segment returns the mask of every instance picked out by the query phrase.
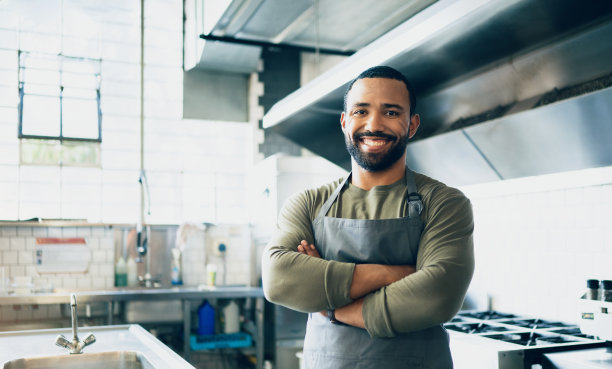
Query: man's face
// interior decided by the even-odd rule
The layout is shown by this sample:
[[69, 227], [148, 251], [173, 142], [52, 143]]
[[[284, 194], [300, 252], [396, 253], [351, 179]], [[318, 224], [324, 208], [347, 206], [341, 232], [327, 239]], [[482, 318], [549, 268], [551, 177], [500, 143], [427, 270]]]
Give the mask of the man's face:
[[415, 114], [411, 119], [410, 114], [410, 103], [408, 90], [402, 81], [385, 78], [364, 78], [355, 82], [347, 96], [346, 112], [342, 113], [341, 122], [348, 151], [360, 167], [372, 172], [385, 170], [404, 157], [408, 139], [414, 135], [419, 124], [419, 116]]

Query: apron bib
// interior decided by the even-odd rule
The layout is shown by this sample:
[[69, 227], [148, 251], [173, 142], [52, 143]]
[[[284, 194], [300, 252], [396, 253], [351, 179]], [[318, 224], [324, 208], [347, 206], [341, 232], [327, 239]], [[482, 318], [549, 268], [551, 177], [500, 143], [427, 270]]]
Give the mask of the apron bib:
[[[416, 332], [398, 334], [393, 338], [373, 338], [363, 329], [349, 326], [332, 324], [327, 318], [318, 313], [311, 313], [308, 318], [304, 349], [305, 369], [380, 369], [411, 368], [447, 369], [452, 368], [452, 363], [446, 330], [440, 325]], [[420, 238], [423, 226], [420, 216], [423, 207], [420, 197], [416, 192], [416, 187], [413, 172], [406, 168], [406, 183], [408, 190], [408, 217], [371, 220], [335, 218], [325, 216], [347, 183], [351, 175], [350, 173], [324, 204], [313, 222], [315, 245], [322, 258], [344, 262], [397, 265], [415, 265]]]

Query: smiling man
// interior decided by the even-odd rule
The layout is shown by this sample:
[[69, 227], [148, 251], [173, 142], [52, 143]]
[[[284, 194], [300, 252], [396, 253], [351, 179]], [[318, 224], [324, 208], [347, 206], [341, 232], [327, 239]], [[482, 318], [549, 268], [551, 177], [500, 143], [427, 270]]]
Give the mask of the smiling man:
[[378, 66], [364, 71], [349, 84], [340, 121], [353, 170], [346, 178], [299, 193], [288, 199], [279, 215], [278, 231], [266, 248], [262, 260], [262, 276], [265, 295], [271, 301], [299, 311], [309, 312], [304, 348], [305, 366], [310, 369], [378, 368], [452, 368], [448, 336], [442, 325], [459, 311], [473, 273], [474, 263], [472, 238], [473, 219], [469, 200], [459, 191], [409, 169], [405, 164], [407, 144], [419, 128], [420, 118], [415, 112], [416, 98], [406, 78], [392, 67]]

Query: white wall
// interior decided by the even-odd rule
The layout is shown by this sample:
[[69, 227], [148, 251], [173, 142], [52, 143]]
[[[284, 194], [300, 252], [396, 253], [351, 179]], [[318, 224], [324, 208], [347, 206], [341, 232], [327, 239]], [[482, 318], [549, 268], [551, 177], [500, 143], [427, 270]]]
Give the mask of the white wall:
[[473, 203], [475, 219], [475, 236], [476, 270], [473, 284], [489, 292], [493, 309], [578, 323], [577, 300], [585, 291], [587, 278], [612, 279], [612, 167], [504, 181], [461, 188]]
[[[94, 222], [133, 223], [138, 222], [140, 211], [140, 192], [138, 182], [140, 163], [140, 1], [97, 1], [77, 2], [56, 0], [24, 0], [0, 2], [0, 219], [57, 218], [85, 218]], [[252, 159], [252, 129], [248, 124], [182, 119], [183, 84], [182, 59], [182, 0], [146, 0], [145, 5], [145, 65], [144, 70], [145, 164], [151, 189], [151, 216], [146, 220], [151, 223], [180, 223], [184, 221], [239, 222], [245, 220], [245, 174]], [[87, 168], [20, 165], [18, 137], [17, 50], [21, 50], [102, 59], [101, 86], [102, 125], [101, 168]], [[62, 2], [64, 6], [62, 23]]]

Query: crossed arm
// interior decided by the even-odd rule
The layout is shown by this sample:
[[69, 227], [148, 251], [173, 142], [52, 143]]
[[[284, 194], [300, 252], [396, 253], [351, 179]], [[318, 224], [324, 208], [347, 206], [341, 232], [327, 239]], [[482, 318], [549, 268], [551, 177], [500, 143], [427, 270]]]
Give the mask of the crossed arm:
[[[354, 301], [342, 307], [335, 309], [335, 315], [336, 319], [346, 324], [365, 329], [365, 325], [362, 312], [363, 300], [363, 296], [401, 279], [415, 272], [415, 267], [411, 265], [401, 265], [397, 266], [376, 264], [357, 264], [354, 270], [349, 295]], [[298, 252], [302, 254], [317, 258], [322, 258], [313, 244], [308, 244], [307, 240], [302, 240], [297, 247]], [[320, 313], [326, 315], [325, 310]]]
[[[416, 267], [403, 266], [404, 270], [397, 266], [347, 263], [319, 258], [312, 247], [311, 211], [303, 197], [297, 197], [291, 200], [279, 217], [279, 231], [267, 246], [262, 257], [262, 279], [265, 296], [270, 301], [302, 312], [317, 312], [328, 309], [336, 309], [336, 318], [344, 323], [365, 328], [372, 337], [393, 337], [396, 333], [420, 330], [447, 321], [459, 310], [474, 269], [472, 237], [473, 223], [469, 200], [459, 193], [451, 193], [426, 207], [426, 226], [421, 237]], [[307, 241], [305, 245], [300, 244], [303, 239]]]

